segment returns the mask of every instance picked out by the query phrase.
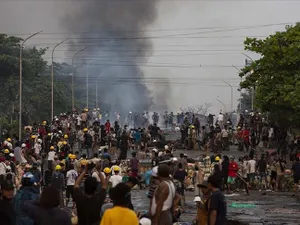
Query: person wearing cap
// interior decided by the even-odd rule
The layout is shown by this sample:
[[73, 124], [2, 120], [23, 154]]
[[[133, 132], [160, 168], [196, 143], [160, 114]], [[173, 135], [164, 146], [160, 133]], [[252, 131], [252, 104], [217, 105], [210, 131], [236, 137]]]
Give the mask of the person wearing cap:
[[12, 225], [16, 224], [15, 217], [16, 219], [16, 214], [12, 205], [11, 202], [14, 196], [14, 188], [15, 190], [14, 183], [10, 180], [8, 180], [4, 179], [0, 184], [1, 188], [0, 203], [0, 211], [1, 225]]
[[220, 189], [219, 183], [219, 179], [218, 178], [214, 176], [210, 176], [207, 181], [208, 187], [208, 188], [211, 192], [211, 196], [209, 200], [208, 209], [208, 225], [225, 225], [227, 221], [226, 217], [227, 211], [227, 207], [226, 200], [224, 195]]
[[207, 225], [208, 211], [208, 203], [211, 193], [209, 189], [208, 190], [208, 185], [207, 181], [203, 181], [202, 183], [197, 185], [197, 186], [200, 191], [200, 196], [195, 197], [194, 202], [196, 202], [197, 206], [197, 225]]
[[34, 221], [26, 214], [23, 212], [22, 207], [26, 201], [33, 200], [38, 200], [39, 196], [38, 190], [34, 187], [34, 177], [32, 173], [28, 172], [26, 172], [22, 177], [22, 182], [21, 180], [22, 185], [20, 189], [17, 192], [12, 201], [12, 204], [14, 209], [16, 213], [16, 224], [34, 224]]
[[55, 168], [55, 170], [52, 175], [51, 182], [51, 186], [56, 188], [59, 191], [61, 198], [60, 206], [63, 207], [64, 207], [63, 192], [65, 188], [65, 178], [62, 172], [62, 167], [60, 165], [56, 165]]
[[114, 206], [113, 208], [105, 210], [104, 214], [101, 221], [100, 225], [111, 225], [115, 224], [130, 225], [138, 225], [139, 223], [138, 218], [134, 211], [127, 208], [128, 200], [129, 195], [130, 197], [130, 187], [123, 183], [119, 183], [116, 187], [111, 190], [110, 195], [111, 199], [113, 200]]
[[120, 167], [116, 166], [114, 168], [114, 172], [115, 174], [110, 177], [109, 180], [110, 183], [112, 188], [113, 188], [118, 184], [122, 182], [122, 177], [119, 173], [120, 171]]

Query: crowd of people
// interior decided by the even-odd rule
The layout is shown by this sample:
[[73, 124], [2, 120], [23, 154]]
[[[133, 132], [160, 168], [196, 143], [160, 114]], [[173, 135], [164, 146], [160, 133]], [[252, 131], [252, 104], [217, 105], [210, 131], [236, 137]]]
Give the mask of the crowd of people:
[[[249, 195], [249, 189], [282, 191], [289, 187], [286, 176], [292, 177], [292, 188], [297, 193], [300, 176], [299, 156], [295, 155], [292, 166], [276, 151], [259, 155], [255, 150], [256, 145], [247, 144], [265, 133], [256, 131], [255, 138], [247, 130], [248, 124], [240, 122], [236, 129], [229, 118], [221, 113], [217, 117], [215, 127], [211, 124], [200, 127], [200, 119], [190, 114], [180, 114], [173, 128], [181, 132], [181, 144], [188, 149], [204, 150], [197, 159], [191, 159], [185, 154], [180, 154], [178, 158], [174, 157], [176, 146], [174, 142], [165, 140], [163, 132], [156, 123], [142, 123], [140, 127], [133, 127], [116, 120], [112, 125], [108, 119], [103, 119], [99, 111], [84, 109], [80, 113], [62, 114], [51, 122], [45, 121], [25, 127], [22, 141], [15, 135], [5, 134], [1, 140], [0, 165], [0, 181], [1, 189], [0, 212], [1, 224], [35, 225], [66, 224], [91, 225], [135, 224], [148, 225], [170, 225], [177, 221], [185, 209], [185, 190], [194, 190], [197, 207], [197, 217], [195, 221], [196, 225], [224, 225], [226, 220], [226, 202], [223, 191], [229, 192], [243, 190]], [[135, 208], [131, 200], [132, 189], [145, 187], [149, 188], [147, 194], [150, 209], [143, 213]], [[237, 160], [232, 156], [221, 155], [229, 150], [231, 145], [236, 143], [246, 154]], [[173, 124], [167, 111], [164, 125]], [[149, 168], [142, 168], [142, 160], [151, 161]], [[153, 114], [152, 120], [159, 122], [158, 114]], [[149, 118], [147, 111], [144, 118]], [[213, 155], [208, 157], [210, 150]], [[294, 144], [298, 144], [297, 139]]]

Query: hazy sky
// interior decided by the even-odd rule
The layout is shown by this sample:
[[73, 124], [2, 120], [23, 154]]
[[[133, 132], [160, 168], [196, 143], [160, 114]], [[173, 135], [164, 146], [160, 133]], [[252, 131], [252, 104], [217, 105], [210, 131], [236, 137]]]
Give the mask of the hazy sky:
[[[240, 79], [237, 75], [237, 70], [232, 65], [240, 67], [244, 65], [245, 57], [240, 53], [243, 52], [254, 58], [259, 57], [243, 51], [243, 41], [246, 36], [253, 36], [262, 38], [279, 30], [283, 30], [286, 23], [295, 24], [300, 18], [300, 1], [257, 1], [253, 0], [249, 1], [240, 0], [236, 1], [208, 1], [196, 0], [192, 1], [186, 0], [177, 1], [169, 0], [162, 0], [157, 5], [157, 21], [151, 26], [146, 28], [148, 37], [153, 37], [153, 51], [149, 53], [148, 63], [143, 66], [147, 83], [150, 89], [160, 92], [165, 88], [165, 80], [153, 88], [153, 78], [168, 78], [169, 86], [166, 96], [170, 102], [169, 108], [176, 112], [180, 107], [199, 105], [207, 102], [213, 104], [211, 111], [216, 113], [224, 107], [216, 100], [217, 98], [225, 104], [226, 109], [230, 109], [230, 87], [222, 81], [228, 82], [234, 87], [234, 108], [240, 95], [237, 90]], [[0, 33], [19, 34], [30, 33], [42, 30], [45, 34], [38, 36], [29, 41], [28, 45], [36, 44], [40, 47], [53, 47], [55, 43], [65, 38], [69, 34], [61, 34], [51, 35], [46, 33], [64, 33], [64, 28], [62, 18], [69, 14], [74, 13], [73, 6], [85, 0], [66, 1], [62, 0], [0, 0]], [[56, 60], [70, 62], [69, 58], [63, 59], [66, 55], [67, 46], [61, 46], [56, 53]]]

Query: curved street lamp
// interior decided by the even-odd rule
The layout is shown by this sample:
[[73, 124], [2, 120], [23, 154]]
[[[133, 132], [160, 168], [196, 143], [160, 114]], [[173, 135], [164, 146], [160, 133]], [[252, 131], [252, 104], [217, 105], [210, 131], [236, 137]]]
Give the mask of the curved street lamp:
[[24, 40], [21, 44], [20, 46], [19, 61], [19, 141], [21, 141], [22, 131], [22, 75], [23, 77], [22, 70], [23, 70], [22, 65], [22, 59], [23, 47], [26, 41], [31, 38], [39, 34], [44, 31], [41, 30], [41, 31], [35, 33], [31, 35], [25, 39]]

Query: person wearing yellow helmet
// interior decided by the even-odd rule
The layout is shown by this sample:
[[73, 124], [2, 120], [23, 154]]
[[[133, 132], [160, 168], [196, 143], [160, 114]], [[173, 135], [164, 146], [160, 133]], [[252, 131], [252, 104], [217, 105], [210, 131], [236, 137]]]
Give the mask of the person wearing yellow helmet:
[[9, 149], [5, 149], [4, 152], [5, 154], [9, 154], [10, 152], [10, 150]]
[[46, 126], [44, 125], [47, 125], [47, 121], [43, 121], [42, 124], [42, 125]]
[[111, 173], [111, 169], [109, 167], [105, 167], [107, 168], [104, 168], [103, 173], [104, 171], [105, 175], [109, 175]]
[[114, 175], [113, 175], [109, 178], [109, 182], [110, 182], [112, 188], [113, 188], [118, 184], [122, 182], [122, 176], [118, 173], [120, 172], [120, 168], [117, 166], [116, 165], [113, 169], [114, 173]]
[[64, 139], [68, 139], [68, 135], [66, 133], [64, 136]]
[[[75, 203], [77, 206], [84, 205], [84, 207], [77, 207], [77, 211], [78, 215], [88, 215], [85, 213], [89, 212], [89, 224], [99, 224], [100, 219], [100, 215], [102, 204], [98, 204], [99, 202], [103, 203], [105, 201], [107, 190], [106, 192], [107, 183], [103, 175], [100, 170], [97, 170], [101, 181], [101, 187], [94, 176], [85, 176], [88, 172], [88, 166], [84, 166], [84, 167], [80, 175], [76, 181], [74, 187], [74, 193], [76, 197], [75, 199]], [[85, 188], [80, 188], [82, 183]], [[101, 188], [99, 191], [99, 185]], [[86, 202], [91, 204], [85, 204]], [[98, 194], [95, 196], [96, 193], [100, 193]]]
[[55, 168], [55, 170], [52, 175], [51, 182], [51, 186], [55, 187], [59, 192], [60, 194], [60, 207], [64, 207], [64, 202], [63, 191], [65, 188], [65, 178], [62, 172], [62, 168], [61, 165], [56, 165]]
[[88, 132], [88, 128], [84, 128], [83, 131], [84, 132]]

